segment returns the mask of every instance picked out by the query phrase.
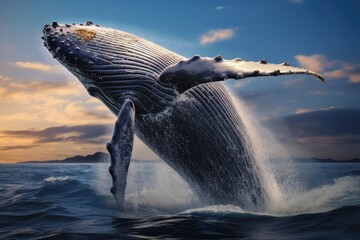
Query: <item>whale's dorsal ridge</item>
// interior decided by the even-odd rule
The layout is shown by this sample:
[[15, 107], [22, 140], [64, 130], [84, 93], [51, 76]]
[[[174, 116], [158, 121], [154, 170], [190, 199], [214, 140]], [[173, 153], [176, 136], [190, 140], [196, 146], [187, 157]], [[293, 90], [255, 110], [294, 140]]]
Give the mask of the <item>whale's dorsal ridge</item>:
[[210, 82], [221, 81], [228, 79], [241, 79], [249, 77], [266, 76], [272, 76], [296, 74], [305, 74], [314, 76], [324, 81], [323, 76], [315, 72], [308, 69], [290, 66], [286, 63], [278, 64], [272, 64], [263, 59], [258, 62], [246, 61], [240, 58], [236, 58], [232, 60], [225, 60], [219, 55], [213, 58], [203, 57], [197, 55], [185, 61], [181, 61], [174, 65], [168, 67], [160, 74], [159, 78], [160, 82], [169, 83], [173, 84], [179, 92], [183, 92], [190, 88], [199, 84]]

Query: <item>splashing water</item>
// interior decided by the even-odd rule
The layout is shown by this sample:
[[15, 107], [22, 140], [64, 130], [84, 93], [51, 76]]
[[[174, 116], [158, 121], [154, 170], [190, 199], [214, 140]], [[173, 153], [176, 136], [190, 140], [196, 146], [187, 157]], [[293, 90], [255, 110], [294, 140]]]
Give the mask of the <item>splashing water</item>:
[[277, 205], [276, 208], [272, 209], [272, 213], [280, 215], [290, 215], [302, 213], [307, 213], [322, 212], [346, 206], [356, 205], [359, 204], [360, 189], [358, 187], [360, 184], [360, 177], [354, 177], [346, 176], [335, 179], [332, 183], [313, 189], [295, 194], [290, 197], [280, 205]]
[[[273, 136], [269, 130], [265, 128], [265, 126], [260, 123], [253, 113], [242, 100], [231, 95], [231, 97], [238, 113], [241, 117], [248, 135], [248, 140], [250, 143], [255, 162], [259, 170], [259, 173], [265, 188], [269, 197], [266, 207], [267, 207], [266, 212], [272, 212], [281, 207], [285, 201], [287, 201], [295, 195], [302, 191], [298, 174], [296, 171], [289, 154]], [[276, 175], [280, 171], [274, 172], [275, 168], [281, 168], [281, 177]], [[275, 159], [277, 163], [273, 163]]]
[[249, 146], [251, 146], [251, 151], [261, 179], [268, 196], [268, 201], [266, 204], [267, 209], [265, 210], [270, 210], [272, 207], [283, 199], [283, 195], [278, 184], [275, 179], [273, 173], [270, 168], [270, 159], [285, 159], [286, 153], [277, 142], [264, 127], [260, 125], [258, 121], [254, 118], [252, 114], [243, 102], [239, 99], [231, 95], [232, 100], [236, 108], [236, 110], [243, 122], [248, 136]]

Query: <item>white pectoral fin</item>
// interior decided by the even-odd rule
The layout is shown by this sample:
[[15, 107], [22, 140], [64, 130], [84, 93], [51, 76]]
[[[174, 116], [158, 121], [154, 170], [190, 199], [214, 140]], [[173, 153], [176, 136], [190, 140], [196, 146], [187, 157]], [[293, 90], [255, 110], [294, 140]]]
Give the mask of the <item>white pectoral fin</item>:
[[110, 154], [111, 158], [111, 164], [109, 168], [109, 171], [112, 177], [113, 186], [112, 186], [110, 191], [114, 196], [119, 209], [122, 210], [124, 209], [124, 203], [126, 183], [127, 175], [132, 153], [133, 143], [134, 138], [135, 116], [135, 105], [130, 99], [126, 99], [122, 104], [115, 126], [113, 135], [111, 141], [107, 144], [107, 148]]
[[195, 56], [188, 60], [182, 61], [165, 69], [161, 74], [159, 78], [161, 82], [173, 84], [180, 92], [186, 91], [188, 89], [199, 84], [217, 81], [223, 81], [227, 79], [241, 79], [249, 77], [266, 76], [272, 76], [296, 74], [306, 74], [314, 76], [324, 81], [324, 78], [319, 74], [313, 71], [303, 68], [289, 66], [287, 63], [279, 64], [272, 64], [268, 63], [264, 60], [259, 61], [259, 62], [245, 61], [239, 58], [231, 60], [225, 60], [220, 56], [213, 58], [203, 58], [199, 56]]

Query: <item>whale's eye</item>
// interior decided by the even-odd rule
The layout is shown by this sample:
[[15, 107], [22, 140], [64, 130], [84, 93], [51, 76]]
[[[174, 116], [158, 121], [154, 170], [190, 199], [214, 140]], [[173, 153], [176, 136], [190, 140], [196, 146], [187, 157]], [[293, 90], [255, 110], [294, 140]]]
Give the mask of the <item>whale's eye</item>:
[[83, 40], [88, 41], [95, 37], [96, 33], [95, 31], [89, 29], [83, 28], [77, 28], [76, 30], [75, 28], [75, 33], [83, 39]]

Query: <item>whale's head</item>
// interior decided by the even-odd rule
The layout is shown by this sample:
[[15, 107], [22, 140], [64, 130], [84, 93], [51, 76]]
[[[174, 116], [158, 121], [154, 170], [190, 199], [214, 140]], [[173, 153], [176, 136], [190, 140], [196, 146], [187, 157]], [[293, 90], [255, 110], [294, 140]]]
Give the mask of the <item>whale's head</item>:
[[108, 106], [110, 110], [117, 114], [119, 106], [124, 99], [130, 98], [136, 103], [137, 113], [143, 113], [159, 111], [165, 107], [176, 93], [170, 87], [163, 84], [158, 81], [159, 74], [167, 67], [178, 62], [182, 57], [153, 43], [131, 34], [122, 31], [101, 27], [88, 22], [84, 24], [59, 24], [55, 22], [45, 25], [43, 32], [44, 45], [51, 53], [56, 60], [57, 60], [79, 79], [91, 95], [98, 98]]

